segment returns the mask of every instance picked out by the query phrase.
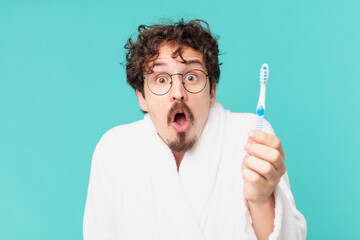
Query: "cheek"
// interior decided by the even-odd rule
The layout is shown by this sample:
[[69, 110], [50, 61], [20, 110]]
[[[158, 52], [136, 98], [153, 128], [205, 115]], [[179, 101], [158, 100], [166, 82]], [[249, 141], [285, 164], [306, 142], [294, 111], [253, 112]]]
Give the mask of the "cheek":
[[166, 101], [161, 101], [161, 99], [156, 99], [156, 100], [148, 102], [148, 106], [149, 114], [154, 123], [154, 124], [158, 131], [163, 128], [167, 126], [167, 117], [169, 108], [167, 106], [164, 102]]
[[165, 100], [163, 96], [155, 96], [151, 93], [150, 93], [148, 89], [145, 92], [146, 99], [145, 97], [149, 112], [150, 115], [156, 115], [161, 114], [163, 108], [165, 104], [164, 105]]
[[[208, 114], [210, 106], [210, 100], [209, 95], [203, 95], [205, 96], [201, 96], [201, 98], [196, 101], [195, 109], [196, 113], [194, 113], [197, 117], [196, 122], [199, 124], [204, 125], [206, 121]], [[199, 126], [200, 128], [201, 130], [203, 126]]]

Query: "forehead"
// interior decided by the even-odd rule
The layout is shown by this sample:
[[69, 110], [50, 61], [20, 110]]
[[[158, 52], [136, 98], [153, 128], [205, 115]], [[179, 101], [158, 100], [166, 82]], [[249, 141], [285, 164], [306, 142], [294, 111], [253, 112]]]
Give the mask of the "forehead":
[[197, 51], [190, 47], [184, 46], [181, 53], [181, 58], [179, 55], [174, 58], [173, 53], [178, 49], [179, 45], [176, 43], [165, 43], [159, 47], [159, 54], [156, 59], [150, 61], [149, 66], [151, 68], [170, 68], [178, 66], [182, 66], [184, 67], [188, 66], [192, 67], [201, 68], [205, 70], [205, 66], [202, 52]]

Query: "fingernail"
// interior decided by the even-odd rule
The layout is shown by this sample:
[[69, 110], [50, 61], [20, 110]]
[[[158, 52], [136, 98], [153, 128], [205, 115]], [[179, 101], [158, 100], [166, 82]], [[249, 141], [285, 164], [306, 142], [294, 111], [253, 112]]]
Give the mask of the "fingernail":
[[251, 137], [253, 139], [257, 138], [256, 137], [256, 132], [254, 131], [250, 131], [249, 133], [249, 137]]

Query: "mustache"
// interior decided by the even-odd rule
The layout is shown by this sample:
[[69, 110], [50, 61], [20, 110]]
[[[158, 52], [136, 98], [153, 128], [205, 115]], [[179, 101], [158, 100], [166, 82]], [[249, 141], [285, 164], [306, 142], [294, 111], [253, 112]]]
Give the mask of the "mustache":
[[173, 105], [169, 111], [168, 115], [167, 120], [168, 125], [171, 125], [172, 120], [173, 122], [173, 117], [175, 113], [181, 112], [186, 113], [187, 119], [190, 120], [190, 123], [193, 123], [194, 119], [194, 116], [192, 112], [188, 106], [182, 101], [176, 101]]

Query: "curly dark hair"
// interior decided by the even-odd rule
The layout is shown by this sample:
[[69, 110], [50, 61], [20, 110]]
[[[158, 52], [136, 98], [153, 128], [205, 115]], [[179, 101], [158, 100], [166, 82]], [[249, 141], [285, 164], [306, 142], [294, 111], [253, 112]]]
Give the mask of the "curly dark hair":
[[[206, 69], [210, 77], [210, 90], [211, 92], [212, 85], [219, 82], [220, 72], [220, 64], [218, 59], [219, 53], [217, 41], [219, 37], [211, 34], [208, 23], [199, 19], [192, 20], [186, 23], [182, 18], [179, 22], [173, 23], [166, 25], [151, 25], [153, 26], [139, 25], [138, 30], [139, 35], [137, 39], [134, 43], [131, 36], [124, 47], [127, 51], [126, 56], [126, 62], [127, 82], [136, 90], [140, 91], [144, 97], [144, 87], [143, 76], [144, 72], [150, 72], [153, 70], [149, 68], [148, 63], [159, 55], [159, 49], [160, 45], [166, 42], [175, 42], [179, 44], [179, 46], [172, 55], [175, 59], [178, 55], [185, 62], [182, 56], [182, 51], [184, 46], [187, 46], [203, 54]], [[202, 23], [207, 26], [203, 27]]]

